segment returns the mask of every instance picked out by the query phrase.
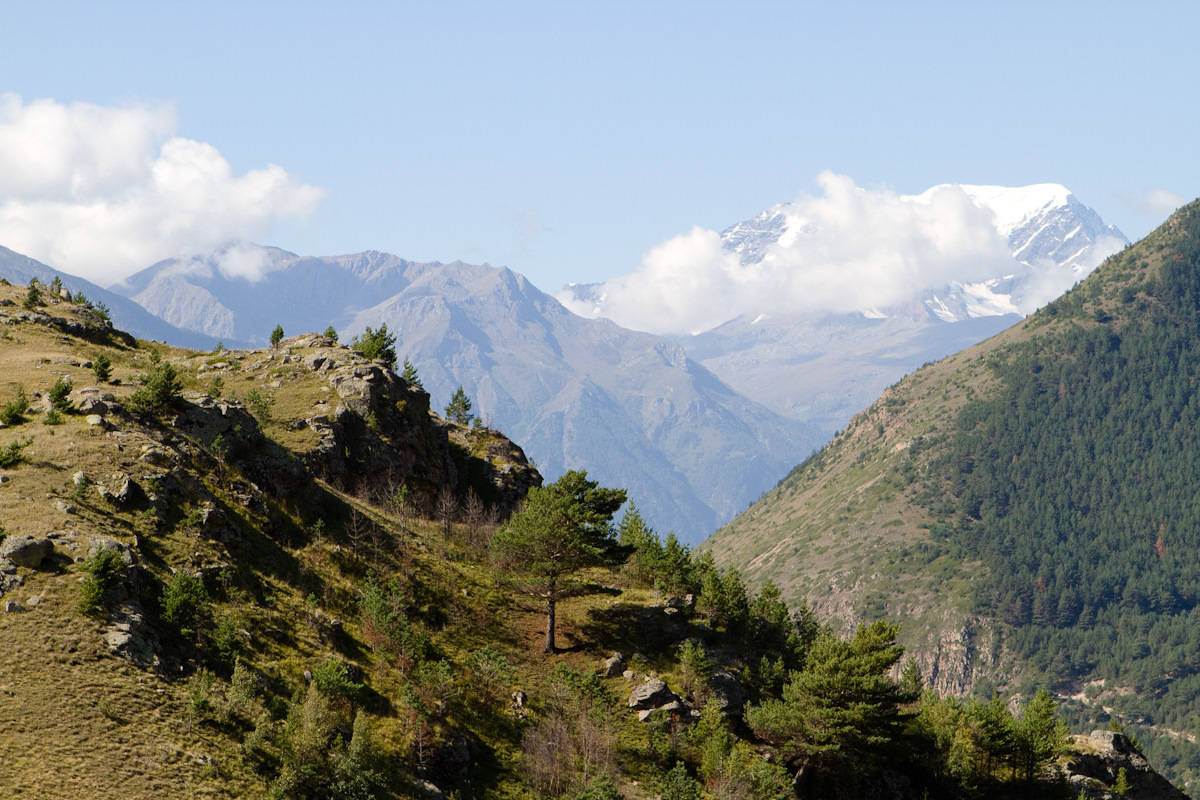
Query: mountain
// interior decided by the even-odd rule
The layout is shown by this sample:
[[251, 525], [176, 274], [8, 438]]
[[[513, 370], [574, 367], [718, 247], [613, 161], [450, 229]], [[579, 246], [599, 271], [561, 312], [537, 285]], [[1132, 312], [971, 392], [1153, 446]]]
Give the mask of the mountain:
[[216, 345], [217, 340], [201, 332], [177, 327], [150, 313], [140, 305], [121, 295], [105, 289], [80, 278], [63, 273], [35, 260], [0, 246], [0, 276], [12, 283], [27, 284], [32, 277], [48, 286], [57, 278], [61, 280], [65, 288], [74, 293], [83, 292], [90, 301], [102, 303], [109, 308], [112, 321], [117, 327], [143, 339], [159, 341], [168, 341], [181, 346], [207, 349]]
[[[1054, 704], [1046, 695], [971, 705], [914, 693], [910, 670], [899, 681], [890, 671], [902, 657], [891, 623], [866, 625], [849, 638], [791, 616], [775, 594], [747, 595], [739, 579], [623, 520], [634, 554], [629, 563], [598, 563], [626, 551], [592, 525], [607, 518], [624, 493], [575, 474], [547, 487], [516, 446], [498, 432], [441, 419], [420, 386], [320, 334], [297, 334], [264, 349], [193, 351], [135, 339], [61, 297], [0, 284], [0, 765], [0, 797], [168, 800], [190, 796], [288, 800], [428, 797], [781, 798], [790, 796], [910, 800], [932, 796], [1059, 797], [1069, 782], [1071, 796], [1157, 800], [1183, 797], [1155, 773], [1133, 739], [1108, 730], [1069, 740], [1056, 725]], [[666, 578], [683, 580], [692, 596], [663, 600], [654, 586]], [[544, 584], [527, 581], [547, 566], [560, 598], [548, 610]], [[543, 653], [543, 630], [552, 618], [562, 649]], [[818, 752], [805, 732], [833, 717], [837, 729], [822, 724]], [[501, 534], [509, 514], [531, 495], [527, 511]], [[536, 547], [512, 551], [513, 532]]]
[[323, 258], [300, 257], [272, 247], [253, 251], [261, 267], [254, 281], [222, 269], [224, 253], [207, 260], [165, 261], [130, 278], [122, 290], [152, 312], [176, 324], [235, 342], [263, 343], [276, 323], [289, 332], [323, 330], [330, 325], [347, 334], [385, 325], [397, 336], [396, 351], [415, 365], [423, 383], [435, 398], [448, 400], [460, 384], [485, 422], [509, 432], [551, 480], [571, 468], [586, 468], [596, 479], [626, 488], [655, 529], [676, 531], [686, 541], [697, 542], [760, 495], [800, 456], [819, 446], [822, 439], [803, 425], [751, 403], [690, 358], [679, 344], [659, 336], [625, 330], [609, 321], [579, 318], [512, 270], [462, 264], [416, 263], [378, 252]]
[[[865, 307], [850, 313], [744, 314], [709, 331], [681, 339], [689, 354], [748, 397], [784, 415], [809, 422], [830, 435], [895, 380], [925, 363], [951, 354], [1000, 332], [1085, 277], [1104, 258], [1127, 244], [1125, 236], [1059, 184], [1044, 184], [1015, 188], [964, 185], [934, 187], [919, 195], [898, 199], [927, 205], [940, 189], [962, 189], [974, 203], [991, 214], [995, 229], [1013, 256], [1010, 270], [978, 280], [954, 282], [932, 290], [916, 291], [905, 304], [881, 309]], [[774, 257], [798, 237], [811, 237], [819, 232], [796, 216], [792, 206], [782, 203], [721, 233], [724, 247], [747, 266]]]
[[986, 342], [916, 371], [891, 387], [834, 440], [703, 545], [722, 564], [737, 568], [754, 583], [773, 580], [791, 602], [806, 600], [821, 617], [844, 624], [886, 616], [905, 619], [902, 636], [933, 686], [951, 694], [1051, 687], [1065, 699], [1068, 719], [1082, 727], [1114, 716], [1134, 729], [1158, 762], [1192, 783], [1199, 779], [1200, 751], [1187, 733], [1200, 725], [1200, 533], [1200, 512], [1193, 498], [1200, 471], [1200, 213], [1199, 201], [1180, 210], [1149, 237], [1113, 256], [1065, 295]]

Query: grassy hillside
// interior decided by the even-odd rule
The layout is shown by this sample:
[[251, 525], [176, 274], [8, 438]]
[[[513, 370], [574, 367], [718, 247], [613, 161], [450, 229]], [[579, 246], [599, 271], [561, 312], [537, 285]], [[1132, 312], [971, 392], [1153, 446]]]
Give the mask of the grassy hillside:
[[530, 492], [536, 492], [510, 532], [549, 537], [538, 568], [553, 560], [557, 532], [577, 524], [593, 541], [610, 539], [606, 511], [621, 491], [599, 491], [604, 509], [581, 513], [565, 478], [546, 488], [518, 448], [496, 431], [435, 416], [420, 385], [318, 334], [287, 337], [270, 350], [194, 352], [134, 340], [109, 326], [102, 311], [57, 293], [0, 285], [0, 794], [27, 798], [385, 798], [394, 797], [779, 800], [795, 795], [840, 798], [933, 797], [1055, 797], [1068, 779], [1088, 797], [1109, 797], [1124, 768], [1132, 784], [1175, 796], [1117, 733], [1069, 744], [1046, 695], [1005, 703], [961, 703], [925, 693], [915, 669], [904, 667], [894, 624], [879, 620], [839, 636], [802, 607], [791, 613], [772, 586], [748, 593], [740, 575], [647, 530], [634, 509], [620, 519], [620, 546], [590, 555], [558, 580], [557, 651], [543, 654], [547, 604], [513, 568], [512, 535], [492, 537]]
[[805, 597], [823, 616], [848, 620], [903, 616], [905, 640], [939, 689], [959, 693], [1043, 685], [1075, 698], [1071, 717], [1081, 726], [1115, 715], [1142, 728], [1164, 767], [1190, 777], [1199, 776], [1200, 757], [1189, 736], [1200, 725], [1198, 603], [1200, 594], [1200, 541], [1195, 496], [1200, 458], [1200, 206], [1192, 203], [1143, 241], [1114, 256], [1076, 288], [1009, 331], [940, 363], [928, 365], [891, 388], [831, 443], [705, 544], [720, 563], [739, 567], [753, 580], [775, 580], [793, 603]]

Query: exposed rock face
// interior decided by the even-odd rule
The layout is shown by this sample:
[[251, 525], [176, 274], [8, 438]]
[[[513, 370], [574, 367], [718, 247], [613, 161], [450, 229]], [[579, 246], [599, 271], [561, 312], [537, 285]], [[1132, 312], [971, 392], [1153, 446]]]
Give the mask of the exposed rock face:
[[131, 602], [122, 604], [113, 612], [103, 636], [104, 640], [113, 653], [144, 669], [151, 669], [157, 667], [159, 663], [158, 653], [160, 646], [156, 633], [147, 621], [140, 605]]
[[11, 535], [0, 541], [0, 559], [6, 559], [18, 567], [37, 568], [41, 561], [49, 557], [53, 552], [53, 544], [49, 538], [39, 538], [29, 535]]
[[1095, 798], [1116, 798], [1115, 785], [1123, 768], [1129, 788], [1123, 796], [1132, 800], [1186, 800], [1186, 795], [1153, 770], [1147, 760], [1136, 750], [1124, 734], [1096, 729], [1090, 735], [1073, 737], [1079, 752], [1067, 765], [1067, 775], [1072, 787], [1072, 794], [1080, 793]]
[[997, 665], [998, 635], [995, 626], [976, 619], [967, 619], [940, 629], [938, 638], [911, 648], [910, 652], [920, 669], [926, 685], [944, 696], [962, 697], [969, 695], [976, 681], [982, 677], [994, 677]]
[[600, 671], [601, 677], [608, 678], [612, 678], [622, 674], [625, 669], [625, 659], [622, 653], [614, 653], [610, 658], [606, 659], [603, 666]]
[[745, 690], [734, 673], [726, 671], [713, 672], [710, 682], [710, 697], [726, 716], [741, 716], [747, 698]]

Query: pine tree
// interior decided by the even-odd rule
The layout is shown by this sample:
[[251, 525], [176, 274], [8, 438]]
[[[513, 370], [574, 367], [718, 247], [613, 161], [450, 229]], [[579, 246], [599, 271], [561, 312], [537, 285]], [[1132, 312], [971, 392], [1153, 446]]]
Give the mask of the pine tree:
[[466, 394], [461, 384], [456, 390], [445, 410], [446, 418], [460, 425], [469, 425], [473, 415], [471, 414], [472, 404], [470, 399]]
[[556, 604], [561, 599], [597, 592], [600, 587], [578, 580], [577, 573], [586, 568], [615, 565], [623, 553], [612, 534], [611, 519], [626, 499], [626, 491], [599, 487], [597, 482], [588, 480], [585, 471], [569, 471], [552, 485], [530, 489], [524, 510], [514, 516], [508, 525], [493, 537], [491, 544], [500, 570], [518, 590], [546, 600], [547, 622], [544, 652], [555, 653]]
[[270, 334], [270, 343], [272, 347], [277, 347], [284, 337], [284, 331], [281, 325], [277, 325]]

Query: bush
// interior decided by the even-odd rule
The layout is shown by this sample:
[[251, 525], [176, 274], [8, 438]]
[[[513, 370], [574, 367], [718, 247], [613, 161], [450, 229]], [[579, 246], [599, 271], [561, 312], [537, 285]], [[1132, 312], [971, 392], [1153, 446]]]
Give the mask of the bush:
[[270, 335], [270, 343], [272, 347], [277, 347], [284, 337], [284, 331], [281, 325], [276, 325]]
[[111, 379], [111, 361], [108, 356], [104, 354], [100, 354], [93, 362], [93, 371], [97, 381], [101, 383], [108, 383]]
[[[168, 409], [178, 403], [182, 389], [182, 383], [178, 380], [175, 368], [168, 362], [159, 362], [151, 369], [150, 373], [141, 375], [143, 386], [130, 395], [128, 403], [133, 410], [146, 413], [160, 412]], [[151, 352], [157, 355], [157, 350]]]
[[7, 426], [11, 426], [20, 424], [24, 422], [24, 415], [29, 406], [29, 401], [25, 393], [23, 385], [18, 385], [17, 392], [13, 400], [7, 403], [0, 412], [0, 422]]
[[66, 412], [70, 410], [70, 405], [68, 397], [73, 388], [73, 384], [69, 378], [65, 379], [61, 377], [56, 380], [49, 392], [49, 398], [52, 409], [62, 412]]
[[97, 614], [105, 607], [107, 597], [110, 591], [116, 584], [125, 565], [118, 550], [114, 548], [101, 549], [96, 556], [80, 565], [81, 569], [89, 574], [80, 583], [80, 599], [78, 605], [79, 612], [90, 616]]
[[20, 463], [23, 458], [22, 450], [33, 442], [32, 436], [22, 440], [15, 440], [6, 447], [0, 450], [0, 467], [7, 468], [13, 467]]
[[331, 339], [336, 342], [338, 339], [338, 333], [334, 327], [330, 326], [324, 331], [323, 336]]
[[180, 634], [186, 638], [193, 638], [200, 627], [207, 624], [211, 618], [211, 608], [209, 596], [200, 578], [181, 570], [174, 575], [171, 580], [164, 588], [162, 596], [162, 618], [175, 626]]
[[28, 290], [23, 303], [24, 308], [31, 311], [42, 302], [39, 286], [36, 278], [31, 278], [28, 285]]

